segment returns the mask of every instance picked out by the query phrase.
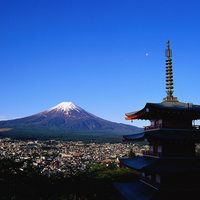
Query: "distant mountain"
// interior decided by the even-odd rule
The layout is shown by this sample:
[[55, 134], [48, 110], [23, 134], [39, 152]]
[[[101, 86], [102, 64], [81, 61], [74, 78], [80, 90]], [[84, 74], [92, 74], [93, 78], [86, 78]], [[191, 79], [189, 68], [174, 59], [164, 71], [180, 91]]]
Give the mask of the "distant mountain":
[[0, 121], [0, 131], [2, 136], [21, 137], [53, 137], [51, 138], [60, 137], [66, 137], [70, 139], [71, 137], [76, 138], [85, 137], [86, 135], [94, 137], [94, 136], [99, 137], [109, 137], [107, 136], [113, 137], [121, 135], [134, 133], [143, 130], [139, 128], [134, 126], [133, 126], [120, 123], [116, 123], [102, 119], [88, 112], [76, 105], [71, 102], [62, 102], [56, 106], [45, 111], [34, 115], [23, 118], [11, 120], [4, 121]]

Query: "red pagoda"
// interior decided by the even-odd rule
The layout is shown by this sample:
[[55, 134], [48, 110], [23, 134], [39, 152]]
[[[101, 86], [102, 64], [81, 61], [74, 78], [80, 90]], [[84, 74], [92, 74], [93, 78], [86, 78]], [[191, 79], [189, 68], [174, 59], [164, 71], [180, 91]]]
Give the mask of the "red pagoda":
[[132, 200], [167, 199], [192, 199], [197, 197], [200, 190], [200, 158], [196, 155], [195, 148], [195, 144], [200, 142], [200, 126], [194, 126], [194, 120], [200, 119], [200, 105], [195, 105], [191, 103], [182, 103], [178, 101], [176, 97], [173, 97], [173, 84], [171, 50], [169, 47], [169, 41], [167, 41], [166, 60], [166, 81], [167, 97], [163, 99], [163, 103], [147, 103], [143, 109], [135, 112], [126, 113], [126, 120], [142, 119], [143, 120], [150, 120], [150, 126], [145, 127], [143, 132], [136, 134], [123, 136], [125, 142], [132, 142], [144, 140], [149, 143], [150, 147], [149, 151], [143, 153], [142, 157], [124, 159], [120, 159], [120, 162], [124, 165], [140, 173], [140, 178], [138, 182], [128, 183], [115, 183], [116, 188], [128, 199]]

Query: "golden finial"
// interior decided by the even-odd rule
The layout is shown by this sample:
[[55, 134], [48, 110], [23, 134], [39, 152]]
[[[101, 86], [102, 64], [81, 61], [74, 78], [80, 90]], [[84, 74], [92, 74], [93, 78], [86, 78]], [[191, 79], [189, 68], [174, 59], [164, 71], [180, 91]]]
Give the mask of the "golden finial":
[[172, 96], [173, 92], [172, 90], [173, 88], [173, 82], [172, 67], [172, 59], [169, 57], [172, 57], [172, 52], [170, 48], [169, 47], [169, 39], [167, 42], [167, 48], [165, 52], [166, 58], [167, 56], [166, 63], [166, 81], [167, 97], [162, 100], [165, 101], [177, 101], [177, 98]]

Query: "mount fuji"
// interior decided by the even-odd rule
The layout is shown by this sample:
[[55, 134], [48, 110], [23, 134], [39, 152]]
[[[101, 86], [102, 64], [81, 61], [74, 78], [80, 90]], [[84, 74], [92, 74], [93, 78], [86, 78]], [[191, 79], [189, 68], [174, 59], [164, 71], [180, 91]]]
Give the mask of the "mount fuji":
[[86, 136], [94, 138], [106, 137], [114, 138], [122, 135], [137, 132], [142, 130], [137, 127], [120, 123], [111, 122], [98, 117], [90, 113], [71, 102], [63, 102], [52, 108], [34, 115], [18, 119], [4, 121], [0, 121], [0, 130], [2, 136], [20, 138], [31, 138], [29, 137], [38, 138], [55, 138], [78, 139], [85, 138]]

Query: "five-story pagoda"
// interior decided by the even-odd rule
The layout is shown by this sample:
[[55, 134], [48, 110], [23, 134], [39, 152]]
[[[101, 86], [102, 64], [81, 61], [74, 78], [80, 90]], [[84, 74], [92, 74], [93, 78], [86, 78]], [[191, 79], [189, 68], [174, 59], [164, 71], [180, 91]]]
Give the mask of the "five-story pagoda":
[[166, 60], [166, 81], [167, 97], [163, 99], [163, 103], [147, 103], [143, 109], [135, 112], [126, 113], [126, 120], [142, 119], [143, 120], [150, 120], [150, 126], [144, 127], [144, 132], [136, 134], [123, 136], [126, 142], [143, 140], [149, 142], [150, 150], [144, 153], [142, 157], [131, 158], [127, 159], [121, 159], [120, 162], [124, 165], [136, 171], [140, 172], [140, 181], [131, 183], [116, 183], [115, 185], [120, 192], [128, 199], [146, 199], [187, 199], [190, 197], [197, 197], [198, 193], [200, 190], [200, 158], [196, 156], [195, 149], [195, 144], [200, 142], [200, 127], [193, 124], [194, 120], [200, 119], [200, 105], [194, 105], [190, 103], [182, 103], [178, 101], [176, 97], [173, 97], [173, 84], [171, 52], [169, 45], [169, 41], [167, 41]]

